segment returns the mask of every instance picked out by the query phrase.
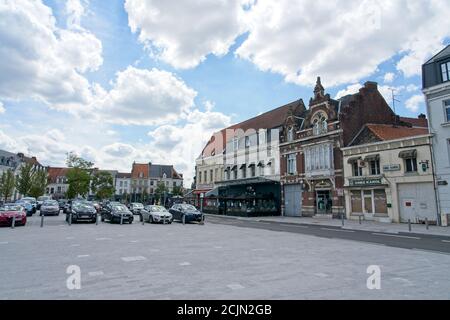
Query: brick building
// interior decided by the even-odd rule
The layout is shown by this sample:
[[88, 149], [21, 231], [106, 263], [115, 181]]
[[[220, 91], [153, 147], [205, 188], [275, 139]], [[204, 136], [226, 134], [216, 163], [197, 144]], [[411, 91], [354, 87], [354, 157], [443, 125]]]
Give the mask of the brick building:
[[310, 99], [308, 109], [303, 105], [299, 108], [292, 110], [285, 120], [284, 127], [280, 137], [280, 166], [282, 190], [282, 214], [289, 216], [309, 216], [318, 215], [339, 216], [345, 212], [343, 165], [343, 157], [341, 148], [348, 145], [365, 124], [395, 124], [401, 126], [411, 126], [424, 120], [418, 119], [401, 118], [395, 115], [378, 90], [377, 83], [373, 82], [366, 82], [359, 92], [336, 100], [326, 94], [319, 77], [314, 90], [314, 97]]

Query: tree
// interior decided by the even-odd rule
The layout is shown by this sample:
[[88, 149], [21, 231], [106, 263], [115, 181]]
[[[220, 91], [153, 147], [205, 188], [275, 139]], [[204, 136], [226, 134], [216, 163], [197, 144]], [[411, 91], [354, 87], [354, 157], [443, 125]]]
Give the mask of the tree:
[[92, 190], [95, 194], [96, 198], [100, 200], [107, 199], [111, 198], [114, 194], [115, 190], [114, 185], [114, 180], [112, 175], [108, 172], [104, 171], [100, 171], [95, 174], [92, 180], [92, 182], [91, 186]]
[[157, 186], [154, 193], [155, 193], [155, 199], [159, 200], [158, 201], [164, 198], [164, 194], [168, 192], [168, 188], [166, 186], [163, 182], [159, 182], [157, 185]]
[[28, 163], [27, 163], [21, 167], [20, 172], [15, 184], [18, 192], [23, 195], [25, 196], [29, 195], [32, 185], [33, 179], [34, 173], [35, 175], [34, 169], [32, 164]]
[[15, 178], [14, 174], [12, 170], [8, 170], [3, 172], [1, 177], [0, 180], [0, 193], [4, 200], [6, 202], [13, 192], [15, 184]]
[[33, 173], [30, 190], [29, 192], [30, 196], [37, 198], [45, 194], [45, 189], [47, 185], [48, 180], [48, 176], [46, 171], [44, 170], [40, 170]]
[[183, 196], [183, 188], [180, 186], [174, 186], [172, 189], [172, 195], [175, 196]]
[[69, 169], [66, 176], [67, 178], [67, 182], [69, 185], [67, 192], [67, 197], [70, 199], [77, 197], [79, 195], [84, 196], [89, 193], [91, 179], [89, 171], [92, 167], [93, 163], [79, 157], [73, 153], [68, 153], [66, 162]]

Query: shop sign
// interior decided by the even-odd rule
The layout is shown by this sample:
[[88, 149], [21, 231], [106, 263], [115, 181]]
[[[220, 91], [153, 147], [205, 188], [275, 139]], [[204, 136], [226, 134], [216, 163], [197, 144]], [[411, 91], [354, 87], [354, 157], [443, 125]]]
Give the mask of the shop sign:
[[349, 180], [350, 184], [350, 186], [368, 186], [377, 185], [381, 185], [381, 178], [365, 178], [363, 179], [353, 179]]
[[398, 171], [402, 168], [400, 168], [400, 164], [389, 164], [387, 165], [383, 165], [383, 171]]

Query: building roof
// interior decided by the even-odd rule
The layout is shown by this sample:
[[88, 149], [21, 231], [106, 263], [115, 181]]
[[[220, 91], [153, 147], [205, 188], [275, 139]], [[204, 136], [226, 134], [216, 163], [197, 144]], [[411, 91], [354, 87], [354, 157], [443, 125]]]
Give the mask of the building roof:
[[440, 52], [435, 55], [424, 64], [430, 64], [440, 60], [449, 56], [450, 56], [450, 45], [447, 45], [447, 46], [440, 51]]
[[419, 116], [418, 118], [400, 117], [400, 121], [408, 123], [410, 123], [413, 127], [428, 128], [428, 121], [426, 117], [424, 116]]
[[120, 178], [124, 179], [127, 178], [131, 178], [131, 173], [125, 173], [119, 172], [116, 174], [116, 178]]
[[[180, 179], [184, 177], [174, 169], [173, 165], [161, 165], [149, 163], [143, 164], [133, 163], [132, 171], [131, 174], [131, 178], [136, 179], [140, 178], [144, 179], [153, 178], [163, 178], [164, 174], [165, 174], [167, 178]], [[142, 173], [142, 177], [140, 177], [140, 173]]]
[[429, 132], [427, 128], [423, 128], [398, 126], [394, 127], [393, 125], [375, 124], [367, 124], [366, 126], [368, 130], [374, 134], [378, 138], [382, 141], [393, 140], [403, 138], [428, 134]]
[[49, 183], [56, 183], [58, 177], [65, 177], [69, 169], [70, 168], [64, 167], [47, 167], [47, 169], [48, 179]]
[[279, 127], [283, 125], [290, 109], [304, 103], [300, 100], [296, 100], [296, 101], [289, 103], [246, 120], [223, 129], [212, 136], [202, 151], [201, 156], [212, 156], [213, 150], [215, 154], [221, 154], [227, 142], [231, 137], [227, 137], [227, 130], [235, 130], [240, 129], [244, 131], [244, 132], [251, 129], [257, 130], [262, 129], [270, 129]]
[[149, 175], [149, 163], [145, 164], [133, 163], [132, 167], [131, 176], [133, 179], [140, 178], [148, 179]]

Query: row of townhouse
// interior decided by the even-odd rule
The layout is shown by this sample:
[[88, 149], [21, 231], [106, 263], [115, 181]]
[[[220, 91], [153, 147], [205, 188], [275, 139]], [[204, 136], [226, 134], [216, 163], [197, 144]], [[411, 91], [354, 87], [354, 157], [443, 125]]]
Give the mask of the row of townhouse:
[[[0, 150], [0, 177], [6, 170], [11, 170], [16, 178], [16, 180], [19, 176], [21, 168], [26, 164], [32, 164], [33, 170], [37, 171], [41, 170], [45, 170], [45, 168], [34, 156], [30, 157], [26, 156], [22, 153], [12, 153], [4, 150]], [[10, 200], [16, 200], [21, 198], [25, 195], [21, 195], [14, 187], [13, 193]]]
[[[164, 184], [169, 194], [172, 192], [174, 187], [183, 187], [183, 175], [177, 172], [172, 165], [161, 165], [149, 163], [133, 163], [131, 173], [120, 172], [115, 170], [100, 170], [96, 168], [91, 170], [91, 176], [100, 171], [109, 172], [113, 178], [115, 191], [115, 199], [120, 200], [126, 197], [133, 201], [141, 200], [144, 194], [146, 199], [151, 199], [154, 195], [156, 189], [159, 184]], [[67, 179], [67, 173], [70, 168], [58, 167], [48, 167], [49, 182], [46, 193], [56, 199], [64, 198], [69, 186]], [[89, 196], [93, 197], [95, 195], [90, 191]]]
[[206, 211], [232, 215], [267, 215], [340, 217], [345, 214], [349, 219], [357, 219], [361, 216], [368, 220], [400, 222], [405, 221], [420, 222], [425, 219], [438, 222], [438, 217], [434, 190], [431, 145], [432, 137], [429, 133], [427, 120], [424, 115], [414, 118], [401, 117], [395, 114], [378, 90], [377, 83], [368, 81], [357, 93], [334, 99], [327, 95], [318, 77], [314, 91], [307, 108], [301, 99], [220, 131], [211, 138], [196, 161], [196, 189], [192, 191]]

